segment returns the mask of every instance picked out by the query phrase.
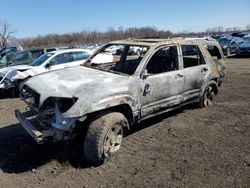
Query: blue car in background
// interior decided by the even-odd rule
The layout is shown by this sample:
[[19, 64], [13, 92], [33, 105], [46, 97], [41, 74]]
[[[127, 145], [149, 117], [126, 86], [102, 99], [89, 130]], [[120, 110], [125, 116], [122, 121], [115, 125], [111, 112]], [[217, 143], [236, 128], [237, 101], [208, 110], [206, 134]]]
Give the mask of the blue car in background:
[[248, 36], [245, 36], [241, 39], [243, 39], [243, 43], [242, 43], [237, 47], [236, 51], [236, 55], [240, 56], [241, 55], [250, 55], [250, 35], [246, 35]]
[[232, 54], [235, 54], [236, 52], [237, 47], [242, 43], [243, 43], [243, 39], [239, 37], [224, 36], [226, 37], [221, 37], [218, 41], [218, 42], [220, 45], [223, 51], [224, 55], [229, 56]]

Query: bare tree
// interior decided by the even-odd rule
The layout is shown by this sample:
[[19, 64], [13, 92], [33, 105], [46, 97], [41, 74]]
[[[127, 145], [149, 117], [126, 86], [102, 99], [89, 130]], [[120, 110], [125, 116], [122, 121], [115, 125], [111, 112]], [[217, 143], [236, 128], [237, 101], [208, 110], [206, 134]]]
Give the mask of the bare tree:
[[8, 22], [2, 21], [0, 21], [0, 46], [5, 46], [7, 45], [8, 39], [10, 39], [13, 35], [15, 32], [15, 31]]

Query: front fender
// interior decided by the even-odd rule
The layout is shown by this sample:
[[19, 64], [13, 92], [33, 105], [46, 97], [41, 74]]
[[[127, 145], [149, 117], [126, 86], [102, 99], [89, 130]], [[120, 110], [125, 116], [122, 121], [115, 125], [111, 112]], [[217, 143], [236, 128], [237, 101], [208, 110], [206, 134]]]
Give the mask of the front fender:
[[120, 96], [114, 95], [116, 96], [111, 96], [98, 100], [92, 101], [94, 100], [83, 101], [78, 99], [78, 100], [68, 111], [63, 114], [63, 117], [66, 118], [81, 117], [87, 114], [92, 113], [98, 111], [104, 110], [108, 108], [114, 107], [119, 105], [126, 104], [130, 106], [133, 112], [140, 108], [139, 107], [138, 103], [136, 102], [137, 100], [127, 94], [123, 94], [125, 95], [118, 95]]

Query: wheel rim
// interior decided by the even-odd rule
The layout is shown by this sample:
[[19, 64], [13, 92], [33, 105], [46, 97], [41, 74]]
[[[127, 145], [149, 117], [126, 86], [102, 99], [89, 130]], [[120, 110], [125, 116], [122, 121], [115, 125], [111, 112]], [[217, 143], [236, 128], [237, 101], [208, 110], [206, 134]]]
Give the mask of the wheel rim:
[[214, 99], [215, 94], [213, 89], [212, 86], [208, 86], [210, 87], [207, 87], [204, 95], [204, 106], [208, 106], [211, 105]]
[[230, 54], [230, 50], [231, 49], [227, 48], [227, 56], [231, 55]]
[[119, 150], [121, 145], [123, 134], [123, 130], [121, 125], [115, 125], [109, 130], [104, 140], [104, 157], [107, 158], [108, 158], [114, 153], [118, 150]]

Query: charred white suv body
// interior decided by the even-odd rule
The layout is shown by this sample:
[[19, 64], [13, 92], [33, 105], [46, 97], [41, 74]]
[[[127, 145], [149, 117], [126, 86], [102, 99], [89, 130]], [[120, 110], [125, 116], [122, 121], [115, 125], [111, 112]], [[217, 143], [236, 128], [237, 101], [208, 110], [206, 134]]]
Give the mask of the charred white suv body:
[[82, 49], [72, 49], [68, 50], [63, 50], [53, 51], [43, 55], [38, 58], [28, 65], [23, 65], [11, 66], [4, 68], [0, 69], [0, 90], [12, 89], [17, 87], [20, 82], [29, 77], [30, 77], [43, 73], [50, 71], [61, 69], [67, 67], [75, 66], [83, 64], [85, 61], [90, 55], [89, 53]]
[[[31, 78], [22, 84], [20, 90], [23, 100], [27, 103], [34, 115], [31, 117], [26, 117], [18, 110], [15, 111], [17, 117], [23, 126], [38, 143], [42, 143], [47, 140], [52, 139], [53, 141], [66, 140], [70, 139], [76, 135], [82, 128], [86, 128], [86, 134], [84, 144], [84, 154], [86, 159], [95, 163], [102, 163], [120, 148], [124, 131], [128, 130], [134, 124], [146, 119], [196, 101], [202, 107], [206, 106], [211, 104], [225, 75], [224, 58], [222, 51], [218, 44], [215, 42], [203, 40], [165, 39], [160, 40], [152, 39], [139, 40], [137, 39], [112, 42], [103, 47], [87, 60], [85, 65], [77, 67], [65, 69], [44, 74]], [[113, 55], [109, 62], [97, 63], [93, 61], [99, 57], [105, 57], [105, 49], [115, 45], [124, 48], [120, 55]], [[128, 52], [134, 47], [139, 47], [145, 49], [139, 54], [132, 54]], [[30, 118], [37, 120], [37, 123], [31, 123]]]

